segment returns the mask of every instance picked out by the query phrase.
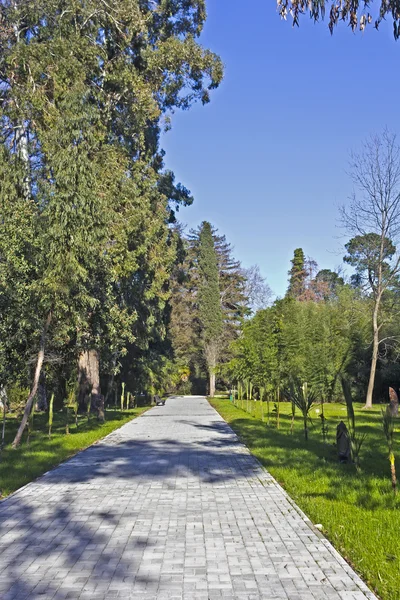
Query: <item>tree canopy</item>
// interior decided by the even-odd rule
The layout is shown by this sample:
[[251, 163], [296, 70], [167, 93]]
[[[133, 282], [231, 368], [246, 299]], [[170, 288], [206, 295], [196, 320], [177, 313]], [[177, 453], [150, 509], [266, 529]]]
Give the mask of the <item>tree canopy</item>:
[[[78, 357], [94, 349], [101, 362], [103, 375], [114, 376], [127, 352], [145, 351], [155, 341], [165, 336], [164, 313], [169, 294], [168, 281], [176, 260], [177, 238], [171, 228], [177, 205], [192, 203], [190, 192], [165, 167], [159, 141], [161, 129], [169, 126], [173, 110], [190, 108], [197, 100], [205, 104], [222, 79], [222, 60], [197, 42], [206, 18], [204, 0], [178, 0], [171, 2], [68, 0], [61, 5], [57, 0], [7, 0], [0, 2], [0, 177], [0, 300], [3, 317], [0, 327], [0, 373], [3, 385], [17, 372], [23, 382], [31, 381], [31, 362], [41, 354], [48, 371], [55, 362], [65, 365], [63, 377], [73, 377]], [[35, 374], [33, 390], [39, 385]]]

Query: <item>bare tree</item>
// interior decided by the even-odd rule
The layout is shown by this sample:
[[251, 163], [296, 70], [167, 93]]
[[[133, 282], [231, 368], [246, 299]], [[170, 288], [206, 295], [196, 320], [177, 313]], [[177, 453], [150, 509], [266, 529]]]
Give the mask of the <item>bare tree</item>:
[[273, 293], [266, 280], [261, 273], [258, 265], [254, 265], [250, 267], [242, 269], [242, 274], [245, 280], [245, 296], [248, 298], [249, 306], [252, 312], [255, 313], [259, 310], [266, 308], [270, 305]]
[[352, 196], [349, 208], [342, 208], [341, 212], [343, 224], [350, 234], [354, 236], [346, 246], [348, 253], [344, 260], [355, 267], [359, 282], [371, 296], [373, 302], [372, 317], [373, 338], [371, 367], [365, 407], [371, 408], [382, 325], [381, 312], [383, 295], [397, 282], [400, 269], [400, 256], [396, 248], [400, 240], [400, 148], [394, 134], [385, 129], [381, 135], [373, 135], [365, 142], [360, 153], [352, 153], [350, 161], [350, 174], [356, 189]]

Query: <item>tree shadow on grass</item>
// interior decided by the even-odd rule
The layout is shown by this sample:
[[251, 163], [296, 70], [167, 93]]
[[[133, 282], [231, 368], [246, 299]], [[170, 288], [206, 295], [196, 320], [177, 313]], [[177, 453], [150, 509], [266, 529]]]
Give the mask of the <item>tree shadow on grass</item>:
[[370, 510], [389, 509], [398, 510], [400, 506], [400, 499], [395, 499], [391, 489], [388, 460], [385, 454], [385, 447], [380, 437], [380, 431], [369, 424], [364, 424], [358, 430], [368, 434], [361, 456], [361, 472], [357, 473], [353, 464], [339, 464], [336, 447], [333, 443], [327, 444], [323, 443], [320, 432], [311, 435], [307, 443], [304, 438], [303, 433], [300, 429], [291, 434], [287, 431], [278, 430], [256, 419], [246, 418], [239, 418], [230, 421], [230, 425], [238, 435], [241, 441], [253, 451], [264, 467], [278, 473], [285, 468], [292, 474], [310, 481], [311, 486], [317, 485], [320, 479], [323, 491], [311, 491], [305, 494], [309, 497], [317, 497], [346, 502]]

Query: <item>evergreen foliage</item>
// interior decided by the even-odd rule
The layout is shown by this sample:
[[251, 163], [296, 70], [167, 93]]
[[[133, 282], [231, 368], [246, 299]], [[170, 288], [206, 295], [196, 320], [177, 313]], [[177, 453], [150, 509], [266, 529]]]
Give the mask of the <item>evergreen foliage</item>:
[[292, 267], [288, 273], [289, 277], [289, 284], [287, 292], [287, 296], [293, 298], [300, 298], [305, 291], [306, 272], [305, 257], [304, 252], [302, 248], [298, 248], [294, 250], [294, 256], [292, 260], [291, 259]]
[[[205, 332], [204, 323], [209, 327], [208, 331], [218, 331], [218, 335], [213, 339], [218, 341], [207, 348], [215, 354], [215, 366], [224, 364], [232, 357], [231, 342], [238, 337], [245, 318], [250, 312], [248, 305], [246, 275], [238, 261], [234, 259], [231, 246], [223, 235], [207, 223], [205, 255], [201, 256], [201, 242], [202, 226], [183, 237], [183, 244], [179, 262], [173, 274], [171, 286], [171, 297], [169, 303], [169, 317], [168, 334], [171, 340], [172, 353], [185, 379], [180, 388], [204, 394], [208, 368], [205, 360], [204, 343], [208, 336]], [[207, 302], [211, 307], [215, 301], [216, 311], [208, 318], [206, 313], [202, 321], [200, 310], [205, 310]], [[204, 287], [206, 280], [200, 266], [206, 258], [207, 264], [207, 275], [212, 283], [209, 289]], [[200, 307], [203, 298], [206, 302]], [[221, 368], [217, 372], [221, 377]], [[187, 381], [186, 373], [189, 373]]]
[[176, 108], [188, 109], [196, 100], [206, 104], [223, 77], [221, 60], [197, 42], [206, 18], [204, 0], [144, 3], [137, 0], [64, 2], [62, 8], [57, 0], [15, 1], [0, 2], [0, 140], [0, 309], [3, 317], [0, 326], [0, 378], [6, 384], [17, 380], [32, 382], [30, 363], [36, 353], [36, 369], [29, 402], [33, 401], [43, 363], [50, 380], [61, 379], [53, 365], [63, 363], [63, 381], [76, 374], [77, 357], [95, 348], [101, 361], [102, 376], [116, 377], [125, 357], [129, 365], [165, 337], [165, 308], [169, 296], [168, 283], [177, 256], [177, 237], [170, 228], [177, 206], [193, 201], [188, 190], [174, 180], [173, 173], [165, 169], [159, 142], [161, 127], [170, 127], [170, 116]]
[[200, 229], [199, 240], [198, 273], [199, 272], [198, 296], [198, 304], [201, 335], [204, 344], [218, 344], [223, 328], [223, 317], [222, 313], [218, 263], [211, 226], [209, 222], [203, 222]]

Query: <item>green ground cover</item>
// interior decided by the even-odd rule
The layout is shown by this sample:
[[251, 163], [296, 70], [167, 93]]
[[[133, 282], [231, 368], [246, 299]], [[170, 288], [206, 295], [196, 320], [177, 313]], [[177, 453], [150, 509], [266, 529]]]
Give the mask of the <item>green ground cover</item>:
[[[362, 410], [362, 405], [354, 405], [359, 432], [367, 435], [361, 451], [361, 468], [358, 474], [353, 465], [339, 464], [335, 444], [336, 427], [340, 420], [347, 421], [345, 404], [325, 404], [325, 415], [328, 425], [327, 443], [323, 443], [321, 431], [320, 405], [311, 410], [312, 422], [309, 441], [305, 442], [300, 415], [296, 415], [293, 433], [291, 435], [291, 404], [280, 403], [280, 428], [277, 430], [277, 416], [271, 403], [270, 425], [262, 421], [261, 402], [248, 403], [251, 414], [223, 399], [215, 399], [210, 402], [235, 431], [250, 450], [271, 473], [315, 524], [322, 524], [324, 533], [374, 591], [384, 600], [400, 600], [400, 494], [395, 497], [391, 488], [388, 452], [381, 429], [380, 419], [381, 409], [378, 405], [369, 411]], [[400, 422], [397, 427], [395, 451], [400, 475]], [[263, 413], [266, 422], [266, 403], [263, 402]], [[242, 405], [246, 410], [246, 400]]]
[[17, 420], [9, 415], [6, 426], [6, 444], [0, 455], [0, 496], [4, 497], [28, 483], [55, 466], [104, 437], [127, 422], [143, 413], [149, 407], [121, 410], [106, 409], [106, 422], [100, 423], [93, 415], [88, 422], [87, 416], [78, 415], [78, 428], [74, 422], [74, 417], [70, 416], [69, 435], [66, 435], [66, 415], [65, 410], [54, 413], [51, 440], [48, 436], [48, 415], [43, 413], [35, 414], [29, 446], [27, 442], [27, 432], [25, 432], [21, 446], [14, 450], [10, 446], [18, 426]]

